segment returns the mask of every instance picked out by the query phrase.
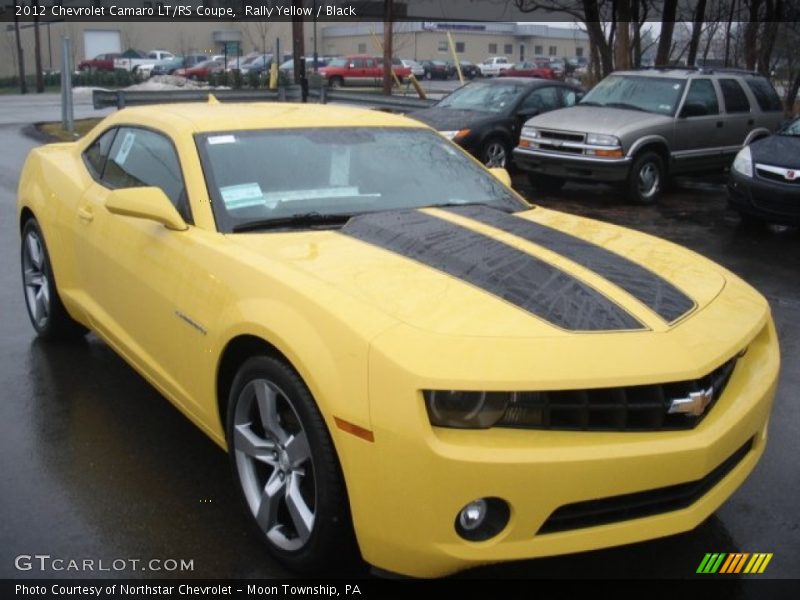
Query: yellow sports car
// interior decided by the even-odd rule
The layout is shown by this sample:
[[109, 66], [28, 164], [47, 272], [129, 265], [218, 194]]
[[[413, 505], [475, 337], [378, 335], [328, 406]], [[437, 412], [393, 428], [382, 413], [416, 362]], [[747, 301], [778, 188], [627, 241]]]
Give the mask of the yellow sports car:
[[367, 562], [383, 570], [414, 576], [441, 576], [473, 565], [620, 545], [692, 529], [711, 514], [744, 481], [764, 451], [779, 365], [777, 340], [767, 301], [735, 275], [686, 249], [638, 232], [529, 205], [512, 190], [505, 170], [488, 170], [436, 132], [404, 117], [350, 108], [285, 104], [228, 105], [209, 103], [120, 109], [79, 142], [45, 145], [28, 156], [19, 186], [18, 217], [25, 298], [33, 326], [42, 339], [71, 338], [93, 330], [229, 454], [233, 474], [255, 528], [273, 555], [294, 569], [319, 573], [356, 548]]

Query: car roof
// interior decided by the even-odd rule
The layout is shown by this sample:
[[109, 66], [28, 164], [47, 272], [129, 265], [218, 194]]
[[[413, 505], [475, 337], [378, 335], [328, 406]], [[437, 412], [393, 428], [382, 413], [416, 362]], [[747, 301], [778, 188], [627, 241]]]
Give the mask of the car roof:
[[284, 129], [314, 127], [398, 127], [419, 128], [424, 126], [412, 119], [375, 110], [343, 106], [284, 103], [209, 103], [197, 102], [133, 107], [120, 110], [108, 118], [108, 124], [120, 125], [125, 124], [159, 128], [169, 132], [191, 135], [195, 133], [266, 129]]
[[687, 79], [695, 77], [708, 77], [712, 76], [756, 78], [762, 76], [757, 73], [744, 70], [719, 68], [697, 69], [682, 67], [656, 67], [633, 70], [617, 71], [610, 73], [613, 75], [621, 75], [651, 77], [669, 77]]

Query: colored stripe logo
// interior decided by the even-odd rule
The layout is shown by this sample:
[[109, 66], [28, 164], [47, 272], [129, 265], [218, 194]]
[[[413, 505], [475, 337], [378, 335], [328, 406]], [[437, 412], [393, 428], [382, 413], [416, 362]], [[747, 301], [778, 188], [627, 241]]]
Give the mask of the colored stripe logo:
[[706, 553], [696, 571], [699, 574], [757, 574], [764, 573], [773, 556], [773, 553]]

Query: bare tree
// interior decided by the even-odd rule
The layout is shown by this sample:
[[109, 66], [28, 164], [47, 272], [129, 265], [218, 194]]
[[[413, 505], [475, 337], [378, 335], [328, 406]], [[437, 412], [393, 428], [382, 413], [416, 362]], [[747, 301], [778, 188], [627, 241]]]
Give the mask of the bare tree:
[[772, 54], [783, 13], [783, 0], [766, 0], [765, 18], [762, 27], [762, 31], [759, 37], [759, 46], [757, 54], [757, 68], [760, 73], [769, 76], [770, 72], [770, 63]]
[[631, 0], [617, 0], [616, 7], [616, 20], [619, 24], [617, 28], [615, 46], [615, 67], [618, 69], [631, 69], [631, 43], [630, 36], [632, 11]]
[[698, 0], [694, 15], [690, 42], [688, 52], [687, 63], [690, 67], [695, 64], [700, 43], [701, 35], [703, 32], [703, 27], [705, 18], [706, 6], [706, 0]]
[[123, 51], [130, 49], [138, 49], [140, 37], [139, 34], [140, 33], [135, 23], [124, 23], [121, 32], [122, 42], [124, 47]]
[[678, 0], [664, 0], [661, 27], [661, 32], [656, 57], [655, 64], [669, 64], [672, 47], [672, 41], [677, 9]]
[[384, 0], [384, 27], [383, 70], [383, 95], [391, 95], [393, 84], [392, 66], [393, 50], [393, 35], [394, 13], [394, 0]]
[[258, 51], [265, 54], [267, 50], [267, 40], [270, 29], [269, 21], [263, 20], [261, 21], [252, 21], [247, 23], [245, 29], [245, 33], [252, 46]]

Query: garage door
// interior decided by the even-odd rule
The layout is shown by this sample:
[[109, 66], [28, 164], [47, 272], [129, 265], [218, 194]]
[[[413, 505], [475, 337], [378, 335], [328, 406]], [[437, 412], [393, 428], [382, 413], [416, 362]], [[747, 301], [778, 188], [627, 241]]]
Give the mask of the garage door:
[[100, 54], [109, 53], [117, 53], [121, 52], [121, 42], [119, 30], [86, 30], [84, 33], [84, 49], [85, 59], [91, 59]]

